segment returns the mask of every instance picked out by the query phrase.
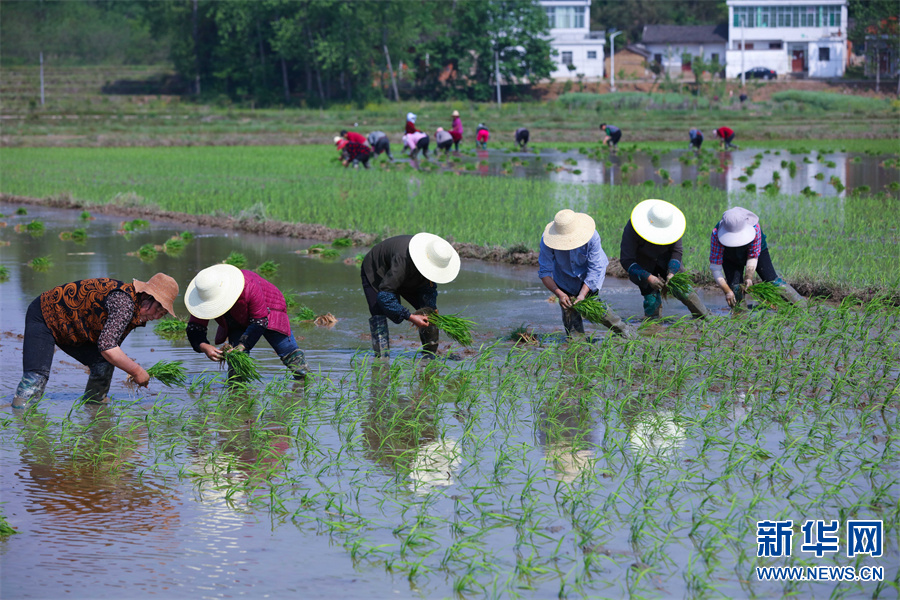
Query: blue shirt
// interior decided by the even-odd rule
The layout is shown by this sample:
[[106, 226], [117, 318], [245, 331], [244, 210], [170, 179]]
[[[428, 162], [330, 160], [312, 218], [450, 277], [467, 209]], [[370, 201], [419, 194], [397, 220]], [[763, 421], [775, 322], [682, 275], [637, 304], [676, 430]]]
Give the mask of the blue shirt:
[[602, 247], [600, 235], [595, 231], [587, 244], [572, 250], [554, 250], [545, 244], [542, 237], [540, 245], [539, 262], [539, 277], [551, 276], [558, 286], [569, 295], [578, 295], [583, 284], [587, 285], [592, 292], [599, 292], [603, 285], [609, 260]]

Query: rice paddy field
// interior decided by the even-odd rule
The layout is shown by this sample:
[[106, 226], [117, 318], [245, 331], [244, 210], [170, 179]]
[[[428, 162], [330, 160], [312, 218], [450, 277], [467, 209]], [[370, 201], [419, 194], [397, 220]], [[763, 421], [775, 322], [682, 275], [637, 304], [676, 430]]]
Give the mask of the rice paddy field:
[[[22, 315], [33, 297], [57, 283], [100, 274], [145, 280], [156, 271], [171, 273], [184, 288], [194, 272], [214, 262], [238, 260], [269, 275], [292, 299], [292, 312], [335, 313], [331, 328], [295, 322], [295, 332], [315, 374], [305, 383], [293, 382], [264, 342], [254, 349], [263, 381], [237, 387], [226, 385], [224, 372], [188, 347], [175, 326], [134, 331], [123, 348], [142, 365], [182, 360], [188, 381], [182, 386], [130, 389], [117, 372], [108, 405], [82, 405], [78, 399], [87, 375], [58, 352], [45, 400], [26, 409], [0, 412], [0, 510], [7, 533], [0, 536], [3, 597], [205, 597], [248, 596], [468, 598], [645, 598], [896, 597], [900, 588], [898, 474], [900, 308], [883, 302], [812, 303], [805, 309], [771, 311], [759, 308], [732, 317], [719, 294], [702, 294], [714, 317], [694, 322], [678, 302], [664, 305], [665, 322], [640, 324], [640, 294], [628, 281], [609, 280], [601, 297], [640, 329], [639, 339], [626, 342], [589, 326], [589, 339], [564, 342], [559, 314], [531, 268], [466, 262], [458, 281], [440, 288], [439, 309], [477, 321], [470, 347], [443, 340], [438, 361], [420, 360], [416, 335], [391, 325], [392, 359], [374, 359], [369, 349], [366, 307], [353, 258], [366, 248], [336, 246], [337, 258], [302, 251], [315, 240], [285, 240], [199, 229], [191, 234], [152, 220], [125, 221], [81, 211], [0, 204], [9, 221], [43, 222], [41, 233], [0, 229], [2, 263], [7, 269], [0, 316], [0, 396], [10, 398], [19, 375]], [[882, 522], [882, 555], [847, 554], [850, 521]], [[825, 573], [854, 573], [853, 581], [764, 581], [756, 570], [765, 567], [825, 568]], [[791, 520], [790, 556], [760, 556], [759, 522]], [[840, 550], [816, 555], [802, 527], [816, 520], [836, 521]], [[34, 274], [27, 262], [45, 255], [54, 265]], [[134, 252], [145, 245], [162, 248], [153, 258]], [[178, 238], [184, 245], [169, 253], [162, 242]], [[84, 228], [78, 243], [60, 234]]]

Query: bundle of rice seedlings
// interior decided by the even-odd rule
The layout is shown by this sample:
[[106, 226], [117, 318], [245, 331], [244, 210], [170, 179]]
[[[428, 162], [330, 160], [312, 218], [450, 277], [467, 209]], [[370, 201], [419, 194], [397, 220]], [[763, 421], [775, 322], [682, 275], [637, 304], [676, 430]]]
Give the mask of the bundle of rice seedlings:
[[154, 326], [154, 333], [167, 340], [173, 340], [185, 338], [186, 332], [187, 322], [183, 320], [173, 317], [167, 317], [157, 322]]
[[177, 255], [183, 252], [186, 245], [183, 239], [177, 236], [169, 239], [162, 245], [166, 254], [171, 255]]
[[17, 215], [27, 215], [28, 213], [27, 209], [23, 207], [18, 207], [15, 213]]
[[521, 343], [528, 344], [537, 344], [539, 341], [533, 330], [524, 323], [512, 331], [509, 336], [509, 340], [517, 344]]
[[598, 324], [602, 324], [602, 320], [608, 310], [608, 305], [596, 296], [591, 296], [575, 304], [575, 299], [572, 297], [573, 308], [585, 319], [592, 323]]
[[29, 265], [34, 271], [39, 272], [45, 272], [49, 270], [53, 265], [52, 259], [48, 255], [43, 257], [38, 257], [32, 260]]
[[82, 228], [78, 228], [71, 232], [71, 240], [76, 243], [84, 243], [88, 236], [86, 229]]
[[60, 232], [59, 236], [58, 236], [61, 241], [71, 241], [72, 239], [72, 232], [66, 231], [62, 231], [64, 232]]
[[769, 307], [777, 310], [791, 307], [791, 303], [783, 297], [779, 288], [776, 284], [769, 282], [763, 282], [746, 287], [746, 292], [761, 303]]
[[9, 280], [9, 271], [7, 267], [5, 266], [0, 265], [0, 283], [5, 282]]
[[256, 272], [262, 276], [268, 279], [276, 275], [279, 267], [278, 263], [271, 260], [267, 260], [262, 263], [256, 268]]
[[185, 231], [180, 234], [181, 238], [186, 241], [190, 241], [192, 240], [194, 236], [192, 232], [188, 231]]
[[310, 247], [306, 249], [305, 253], [310, 254], [319, 254], [323, 252], [326, 248], [324, 244], [315, 244], [310, 246]]
[[148, 262], [155, 260], [158, 256], [158, 252], [153, 244], [145, 244], [138, 250], [137, 254], [139, 258], [143, 261]]
[[83, 221], [88, 221], [96, 219], [93, 217], [89, 211], [85, 210], [80, 215], [80, 219]]
[[354, 244], [350, 238], [337, 238], [332, 242], [332, 246], [336, 248], [350, 247]]
[[25, 231], [31, 235], [35, 237], [39, 236], [44, 234], [45, 230], [45, 226], [43, 222], [38, 220], [33, 220], [24, 227]]
[[661, 291], [662, 298], [667, 300], [670, 294], [677, 297], [680, 296], [685, 296], [689, 294], [693, 291], [693, 287], [690, 277], [684, 272], [680, 272], [671, 277]]
[[233, 372], [236, 378], [245, 381], [260, 381], [261, 377], [258, 371], [257, 361], [251, 357], [245, 352], [236, 350], [227, 344], [222, 347], [224, 354], [225, 362]]
[[465, 346], [471, 345], [473, 341], [471, 333], [471, 328], [477, 324], [473, 321], [459, 317], [458, 313], [453, 315], [441, 315], [436, 311], [428, 315], [429, 323], [435, 326], [446, 333], [449, 337], [458, 343]]
[[177, 386], [184, 387], [187, 383], [187, 375], [182, 361], [160, 361], [147, 370], [148, 375], [156, 379], [165, 386]]
[[296, 293], [292, 291], [282, 291], [283, 296], [285, 300], [286, 308], [289, 311], [297, 307], [299, 303], [296, 296]]
[[337, 249], [331, 248], [327, 248], [321, 252], [320, 257], [327, 259], [332, 259], [339, 258], [341, 254]]
[[307, 306], [303, 305], [299, 307], [298, 311], [295, 316], [298, 321], [313, 321], [316, 317], [315, 312]]
[[241, 253], [234, 251], [233, 250], [223, 262], [225, 264], [229, 264], [236, 267], [240, 269], [245, 267], [247, 263], [247, 257]]

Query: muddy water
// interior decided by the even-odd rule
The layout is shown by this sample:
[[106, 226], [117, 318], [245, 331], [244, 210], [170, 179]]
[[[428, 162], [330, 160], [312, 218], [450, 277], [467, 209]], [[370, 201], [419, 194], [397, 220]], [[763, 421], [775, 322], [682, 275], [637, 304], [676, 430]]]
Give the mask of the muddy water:
[[[473, 389], [459, 401], [418, 402], [415, 389], [394, 390], [381, 367], [359, 366], [368, 347], [367, 313], [356, 267], [293, 253], [313, 242], [226, 235], [214, 230], [198, 231], [180, 257], [161, 256], [150, 264], [125, 255], [146, 243], [160, 243], [179, 231], [160, 224], [126, 238], [116, 232], [119, 222], [101, 217], [87, 225], [90, 237], [83, 246], [58, 240], [58, 232], [81, 226], [77, 212], [29, 208], [29, 216], [46, 221], [49, 231], [39, 239], [2, 229], [0, 239], [14, 242], [0, 249], [0, 262], [10, 270], [10, 281], [1, 285], [0, 396], [7, 402], [19, 377], [22, 324], [26, 306], [39, 293], [62, 282], [96, 276], [145, 279], [159, 270], [173, 275], [183, 288], [198, 269], [223, 260], [232, 250], [246, 254], [250, 268], [269, 258], [282, 265], [274, 281], [319, 313], [332, 312], [339, 320], [333, 328], [299, 327], [294, 329], [311, 365], [326, 376], [307, 393], [287, 389], [265, 398], [218, 399], [154, 386], [138, 392], [127, 387], [116, 373], [110, 407], [72, 407], [87, 378], [79, 365], [57, 352], [47, 396], [36, 411], [24, 413], [3, 408], [0, 442], [2, 513], [22, 533], [0, 541], [3, 597], [304, 597], [447, 597], [462, 589], [461, 597], [488, 595], [467, 583], [464, 573], [478, 563], [509, 564], [509, 573], [532, 553], [550, 555], [559, 536], [570, 535], [562, 552], [597, 556], [604, 574], [585, 588], [593, 595], [622, 597], [630, 574], [644, 567], [634, 532], [614, 514], [626, 508], [615, 501], [608, 512], [616, 527], [574, 522], [566, 507], [578, 499], [565, 490], [595, 469], [600, 452], [617, 441], [631, 457], [651, 456], [663, 486], [676, 456], [696, 456], [704, 452], [679, 420], [668, 410], [622, 414], [623, 429], [578, 404], [533, 412], [513, 388], [504, 393]], [[493, 343], [523, 322], [548, 335], [561, 330], [558, 307], [550, 305], [534, 269], [466, 262], [457, 281], [442, 288], [438, 306], [479, 321], [476, 343]], [[182, 341], [162, 341], [149, 328], [133, 332], [122, 347], [145, 367], [160, 359], [185, 361], [193, 379], [208, 377], [211, 364]], [[421, 559], [411, 541], [409, 553], [378, 549], [411, 540], [417, 528], [436, 540], [430, 575], [408, 578], [409, 565]], [[557, 596], [561, 578], [578, 563], [564, 557], [554, 572], [525, 577], [517, 586], [526, 597]], [[672, 558], [678, 568], [632, 585], [650, 595], [686, 595], [682, 558]], [[628, 281], [607, 280], [603, 295], [622, 316], [641, 313], [641, 296]], [[719, 593], [735, 598], [747, 595], [734, 571], [721, 567], [712, 571]], [[515, 515], [528, 500], [541, 510], [528, 522], [538, 533], [530, 535], [503, 522], [503, 514]], [[254, 351], [267, 381], [282, 376], [281, 364], [262, 340]], [[419, 343], [407, 328], [391, 325], [392, 343], [403, 361]], [[752, 398], [737, 394], [723, 434], [733, 430], [752, 411]], [[586, 488], [614, 492], [631, 501], [629, 481], [607, 480], [611, 472]], [[786, 438], [780, 423], [763, 423], [765, 447], [775, 454]], [[674, 557], [688, 556], [693, 548], [684, 529], [667, 552]], [[25, 262], [47, 254], [56, 264], [48, 273], [34, 273]], [[492, 407], [488, 414], [466, 424], [465, 402]], [[466, 539], [476, 550], [450, 554], [445, 572], [438, 567], [442, 555]], [[469, 427], [475, 427], [487, 445], [462, 444]], [[345, 416], [355, 394], [361, 414], [358, 422]], [[401, 414], [413, 427], [397, 432], [392, 418]], [[791, 475], [803, 479], [804, 465], [784, 465]], [[866, 476], [847, 473], [859, 490], [867, 486]], [[505, 439], [494, 439], [500, 422], [512, 429]], [[685, 315], [684, 307], [667, 305], [666, 314]], [[715, 309], [724, 310], [720, 298], [706, 299]], [[712, 472], [723, 467], [713, 460], [704, 467]], [[266, 426], [251, 426], [262, 411]], [[344, 250], [347, 259], [365, 249]], [[56, 443], [77, 436], [78, 444]]]
[[[694, 185], [707, 183], [714, 188], [737, 194], [745, 191], [748, 185], [755, 185], [758, 194], [777, 177], [780, 193], [799, 196], [804, 190], [825, 197], [844, 197], [859, 186], [868, 186], [871, 194], [884, 191], [897, 197], [900, 183], [900, 169], [885, 165], [885, 160], [896, 156], [873, 156], [855, 152], [804, 153], [773, 150], [741, 149], [724, 152], [713, 151], [715, 144], [706, 144], [704, 165], [698, 165], [695, 152], [689, 149], [661, 151], [655, 155], [642, 152], [629, 152], [626, 143], [614, 154], [603, 152], [601, 160], [576, 151], [509, 152], [501, 149], [464, 153], [456, 165], [441, 157], [442, 163], [465, 174], [543, 178], [564, 183], [637, 185], [650, 181], [657, 185], [679, 185], [688, 180]], [[782, 167], [782, 161], [795, 163], [797, 172], [792, 176], [788, 167]], [[844, 187], [840, 189], [831, 183], [833, 178], [839, 179]], [[760, 164], [748, 174], [748, 170], [757, 160]]]

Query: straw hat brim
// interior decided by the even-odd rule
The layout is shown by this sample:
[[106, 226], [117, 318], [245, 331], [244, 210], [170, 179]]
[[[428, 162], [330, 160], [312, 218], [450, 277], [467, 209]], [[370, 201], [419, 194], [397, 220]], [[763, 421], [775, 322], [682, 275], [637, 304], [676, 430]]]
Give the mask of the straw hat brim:
[[545, 244], [552, 249], [565, 251], [578, 248], [588, 243], [592, 237], [596, 230], [595, 222], [593, 218], [584, 213], [575, 213], [576, 217], [574, 231], [566, 234], [560, 233], [555, 226], [555, 221], [551, 221], [545, 228], [543, 235], [543, 240]]
[[[655, 199], [650, 199], [640, 202], [633, 210], [631, 216], [631, 223], [637, 234], [646, 241], [658, 245], [668, 245], [676, 242], [683, 237], [686, 227], [686, 219], [683, 213], [675, 206], [663, 200]], [[672, 222], [666, 227], [660, 227], [650, 222], [649, 213], [657, 205], [668, 205], [672, 210]]]
[[161, 273], [157, 273], [147, 282], [143, 282], [136, 279], [132, 279], [136, 293], [147, 293], [163, 306], [170, 315], [175, 316], [174, 307], [173, 305], [179, 291], [179, 287], [176, 281], [168, 275]]
[[435, 240], [443, 240], [439, 236], [425, 232], [421, 232], [412, 237], [409, 244], [409, 252], [415, 266], [422, 275], [434, 283], [443, 284], [452, 282], [458, 275], [460, 268], [460, 257], [454, 248], [451, 259], [446, 267], [442, 267], [434, 263], [429, 259], [427, 250], [430, 243]]
[[205, 300], [201, 297], [196, 285], [197, 276], [190, 283], [185, 294], [185, 305], [190, 314], [200, 319], [209, 320], [217, 318], [223, 315], [233, 306], [240, 296], [244, 288], [245, 282], [243, 273], [236, 266], [225, 264], [220, 264], [209, 267], [203, 271], [211, 271], [220, 282], [213, 295]]
[[753, 225], [748, 224], [738, 231], [723, 231], [721, 222], [718, 227], [717, 234], [719, 241], [723, 246], [730, 247], [738, 247], [743, 246], [751, 242], [755, 237], [756, 233]]

